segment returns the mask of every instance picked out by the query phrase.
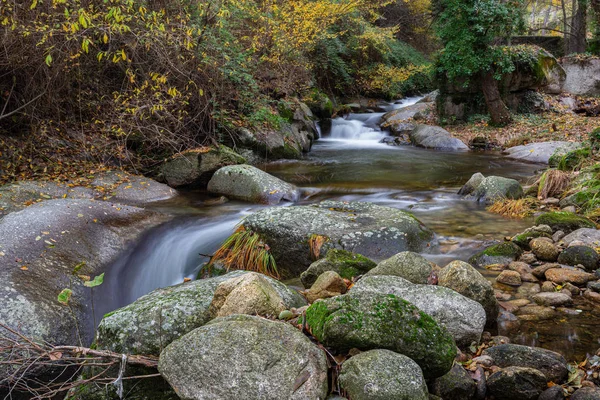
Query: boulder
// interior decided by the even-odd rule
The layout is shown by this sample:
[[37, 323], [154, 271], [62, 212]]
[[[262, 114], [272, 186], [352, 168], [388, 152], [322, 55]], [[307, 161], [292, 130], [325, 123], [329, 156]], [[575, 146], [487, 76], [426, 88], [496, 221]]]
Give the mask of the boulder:
[[508, 158], [510, 158], [537, 163], [549, 164], [552, 157], [559, 157], [564, 155], [571, 151], [583, 147], [581, 143], [558, 141], [531, 143], [526, 145], [516, 146], [505, 150], [504, 153]]
[[300, 331], [287, 323], [267, 320], [259, 317], [243, 315], [233, 315], [228, 317], [218, 318], [206, 325], [194, 330], [167, 346], [160, 356], [158, 370], [175, 390], [182, 400], [214, 399], [219, 400], [250, 398], [270, 400], [289, 399], [324, 399], [328, 394], [327, 371], [327, 360], [324, 352], [316, 346]]
[[463, 186], [463, 187], [459, 190], [458, 195], [466, 196], [464, 195], [470, 195], [474, 193], [485, 178], [483, 174], [482, 174], [478, 172], [474, 174], [471, 177]]
[[494, 264], [508, 264], [513, 261], [517, 260], [522, 253], [523, 252], [520, 247], [511, 242], [504, 242], [499, 244], [493, 245], [476, 254], [469, 259], [469, 263], [477, 267], [483, 267]]
[[560, 385], [555, 385], [543, 391], [540, 395], [538, 399], [539, 400], [563, 400], [565, 399], [564, 390]]
[[380, 123], [383, 128], [387, 128], [393, 125], [399, 124], [404, 122], [409, 119], [413, 118], [417, 113], [426, 111], [428, 108], [432, 107], [432, 102], [423, 102], [391, 111], [383, 115]]
[[450, 288], [458, 293], [479, 303], [482, 305], [486, 313], [487, 326], [494, 326], [499, 312], [499, 306], [493, 289], [491, 283], [469, 264], [461, 261], [453, 261], [440, 271], [438, 278], [438, 285]]
[[227, 165], [246, 164], [246, 159], [228, 147], [223, 145], [219, 145], [215, 147], [193, 149], [177, 154], [163, 164], [160, 169], [160, 174], [170, 187], [176, 187], [188, 186], [192, 187], [205, 187], [214, 173], [219, 169]]
[[96, 174], [94, 179], [90, 185], [96, 193], [96, 198], [100, 198], [124, 204], [140, 206], [149, 203], [169, 199], [178, 195], [177, 191], [166, 185], [143, 176], [135, 175], [119, 170], [114, 170]]
[[488, 203], [493, 203], [493, 202], [505, 199], [520, 199], [524, 194], [522, 187], [517, 180], [502, 177], [492, 176], [488, 176], [482, 180], [473, 194], [477, 201]]
[[558, 211], [556, 212], [551, 212], [545, 213], [537, 217], [535, 221], [536, 225], [542, 224], [550, 226], [554, 231], [561, 230], [567, 234], [568, 234], [582, 228], [595, 228], [595, 224], [588, 219], [571, 212]]
[[233, 165], [219, 169], [213, 176], [209, 182], [207, 188], [209, 192], [226, 196], [232, 198], [249, 202], [273, 205], [278, 203], [283, 200], [295, 202], [299, 197], [299, 191], [297, 187], [291, 184], [285, 182], [255, 167], [248, 165]]
[[451, 336], [446, 329], [440, 326], [429, 316], [410, 303], [392, 294], [384, 294], [369, 292], [351, 292], [347, 294], [315, 302], [306, 311], [306, 324], [316, 339], [323, 344], [336, 350], [348, 350], [355, 347], [361, 350], [388, 349], [407, 356], [414, 360], [421, 368], [425, 377], [429, 379], [444, 375], [449, 371], [456, 355], [456, 346]]
[[464, 296], [448, 288], [434, 285], [415, 285], [400, 277], [380, 275], [382, 276], [366, 276], [361, 279], [351, 288], [350, 292], [370, 292], [394, 295], [411, 303], [430, 316], [440, 325], [444, 327], [449, 331], [457, 345], [462, 348], [466, 348], [474, 342], [479, 343], [482, 334], [486, 323], [486, 316], [485, 311], [479, 303]]
[[489, 356], [493, 359], [494, 364], [502, 368], [513, 366], [531, 368], [541, 371], [545, 376], [547, 381], [551, 381], [558, 384], [565, 382], [568, 376], [567, 360], [558, 353], [545, 349], [514, 344], [501, 344], [503, 345], [494, 346], [484, 350], [482, 354]]
[[570, 398], [570, 400], [600, 400], [600, 388], [596, 387], [582, 387], [575, 391]]
[[567, 245], [575, 241], [581, 242], [588, 246], [595, 248], [600, 247], [600, 230], [595, 229], [591, 228], [582, 228], [576, 230], [569, 234], [563, 237], [562, 241]]
[[583, 96], [596, 96], [600, 95], [600, 59], [596, 58], [589, 58], [583, 59], [575, 57], [566, 57], [562, 59], [562, 65], [566, 73], [566, 79], [563, 86], [563, 91], [574, 95]]
[[427, 248], [433, 238], [433, 233], [412, 215], [398, 209], [361, 202], [350, 202], [325, 201], [309, 206], [275, 207], [262, 210], [247, 217], [241, 224], [245, 229], [259, 234], [270, 250], [275, 259], [279, 273], [285, 278], [297, 277], [312, 263], [310, 242], [312, 237], [319, 235], [326, 240], [320, 250], [321, 255], [334, 248], [355, 252], [376, 260], [384, 259], [403, 251], [421, 251]]
[[[0, 287], [0, 322], [16, 329], [37, 341], [43, 341], [57, 345], [79, 345], [77, 326], [84, 346], [91, 343], [95, 326], [92, 318], [90, 289], [83, 286], [83, 282], [73, 277], [75, 267], [79, 265], [77, 275], [97, 276], [105, 272], [114, 259], [144, 231], [166, 220], [165, 216], [139, 208], [114, 204], [109, 202], [88, 200], [57, 199], [40, 202], [21, 211], [9, 214], [0, 221], [0, 279], [3, 283]], [[69, 308], [59, 303], [56, 298], [64, 287], [72, 290]], [[110, 306], [112, 299], [106, 299], [106, 305]]]
[[520, 286], [522, 283], [521, 276], [519, 272], [510, 270], [505, 270], [500, 273], [496, 279], [496, 282], [499, 283], [511, 286]]
[[549, 238], [552, 237], [552, 228], [546, 225], [533, 226], [535, 227], [528, 228], [524, 231], [512, 237], [511, 241], [526, 250], [530, 250], [530, 241], [536, 238], [545, 237]]
[[559, 263], [572, 266], [581, 265], [588, 271], [592, 272], [597, 269], [599, 266], [600, 257], [594, 248], [586, 246], [571, 246], [561, 252], [558, 258]]
[[416, 129], [412, 130], [410, 133], [410, 139], [413, 144], [420, 147], [443, 150], [469, 150], [468, 146], [460, 140], [452, 136], [449, 132], [442, 128], [437, 126], [423, 125], [417, 125]]
[[547, 385], [545, 376], [539, 371], [533, 368], [515, 367], [511, 366], [496, 372], [488, 377], [487, 382], [488, 393], [496, 400], [511, 400], [515, 399], [524, 400], [537, 400], [541, 393], [546, 389]]
[[352, 400], [385, 400], [389, 399], [404, 400], [428, 400], [428, 393], [426, 383], [419, 365], [406, 356], [382, 349], [378, 349], [360, 353], [352, 357], [343, 363], [339, 378], [340, 386]]
[[428, 279], [432, 271], [432, 265], [422, 256], [413, 252], [402, 252], [380, 262], [377, 266], [366, 273], [365, 276], [383, 275], [398, 276], [416, 284], [428, 284]]
[[563, 284], [568, 282], [579, 286], [583, 286], [588, 282], [597, 279], [594, 274], [586, 272], [577, 268], [561, 267], [559, 268], [553, 268], [546, 271], [545, 274], [546, 279], [558, 284]]
[[544, 237], [539, 237], [531, 240], [529, 244], [531, 250], [539, 260], [552, 262], [557, 260], [560, 253], [560, 249], [552, 242], [552, 239]]
[[302, 283], [305, 288], [310, 288], [315, 282], [320, 275], [326, 271], [333, 271], [337, 273], [343, 278], [350, 280], [356, 276], [364, 274], [377, 265], [376, 263], [362, 255], [343, 250], [335, 249], [331, 249], [326, 253], [325, 257], [313, 262], [306, 271], [302, 272], [300, 278]]
[[316, 281], [306, 293], [306, 297], [311, 304], [318, 299], [325, 299], [343, 294], [347, 292], [347, 286], [343, 279], [340, 275], [333, 271], [326, 271], [320, 275]]
[[[390, 134], [395, 137], [402, 138], [409, 138], [410, 133], [416, 129], [417, 125], [411, 123], [405, 122], [401, 122], [403, 123], [393, 124], [389, 126]], [[408, 140], [410, 144], [410, 139], [408, 139]]]
[[434, 380], [429, 386], [430, 388], [430, 392], [445, 400], [471, 400], [475, 398], [476, 391], [477, 387], [475, 382], [468, 372], [459, 364], [455, 363], [450, 371], [445, 375]]
[[306, 305], [306, 301], [298, 293], [278, 281], [258, 273], [252, 272], [221, 282], [216, 289], [209, 310], [212, 317], [222, 317], [234, 314], [241, 314], [271, 316], [277, 316], [283, 311], [292, 308], [298, 308]]

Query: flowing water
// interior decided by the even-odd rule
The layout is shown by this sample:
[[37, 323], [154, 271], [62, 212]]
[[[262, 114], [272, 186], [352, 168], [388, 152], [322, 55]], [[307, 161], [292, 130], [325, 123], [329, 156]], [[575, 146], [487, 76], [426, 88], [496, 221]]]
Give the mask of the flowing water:
[[[444, 152], [405, 146], [396, 147], [378, 143], [387, 133], [380, 130], [377, 125], [383, 113], [355, 114], [333, 120], [329, 131], [324, 131], [308, 156], [301, 160], [281, 161], [263, 166], [266, 171], [301, 187], [303, 194], [299, 204], [309, 204], [328, 199], [348, 201], [366, 201], [410, 211], [437, 234], [440, 245], [424, 256], [442, 266], [454, 259], [465, 260], [491, 240], [498, 240], [521, 231], [532, 224], [532, 220], [512, 220], [486, 211], [484, 206], [456, 195], [457, 190], [476, 172], [513, 178], [526, 183], [540, 166], [507, 159], [496, 153]], [[174, 220], [149, 232], [114, 264], [99, 295], [103, 300], [100, 312], [104, 312], [128, 304], [154, 289], [181, 282], [186, 278], [194, 278], [203, 263], [233, 231], [243, 217], [264, 207], [234, 201], [216, 205], [209, 194], [190, 191], [173, 200], [155, 205], [155, 209], [177, 215]], [[519, 343], [539, 345], [561, 351], [572, 359], [594, 350], [594, 327], [589, 325], [591, 310], [583, 310], [573, 315], [563, 315], [562, 319], [541, 324], [501, 324], [500, 333], [508, 334]], [[413, 104], [419, 99], [406, 99], [403, 104], [385, 104], [382, 108], [389, 110]]]

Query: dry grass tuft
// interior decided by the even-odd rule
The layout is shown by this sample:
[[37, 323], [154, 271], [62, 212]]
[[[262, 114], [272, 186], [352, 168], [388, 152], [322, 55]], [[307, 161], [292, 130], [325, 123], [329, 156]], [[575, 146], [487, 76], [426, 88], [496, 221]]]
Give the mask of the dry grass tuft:
[[550, 169], [544, 173], [540, 179], [538, 190], [538, 198], [542, 200], [550, 197], [554, 197], [562, 194], [568, 187], [570, 183], [570, 177], [568, 173], [555, 169]]
[[321, 247], [322, 247], [324, 243], [325, 243], [330, 239], [326, 236], [325, 236], [317, 234], [312, 234], [308, 240], [311, 257], [314, 261], [315, 260], [319, 259]]
[[228, 272], [230, 268], [257, 272], [279, 279], [280, 276], [277, 269], [275, 260], [271, 253], [268, 245], [264, 242], [259, 234], [248, 230], [241, 225], [221, 246], [214, 254], [209, 264], [209, 269], [214, 262], [220, 261], [225, 265]]
[[512, 218], [524, 218], [533, 215], [534, 211], [536, 210], [539, 203], [537, 199], [528, 197], [516, 200], [508, 199], [499, 200], [487, 208], [488, 211]]

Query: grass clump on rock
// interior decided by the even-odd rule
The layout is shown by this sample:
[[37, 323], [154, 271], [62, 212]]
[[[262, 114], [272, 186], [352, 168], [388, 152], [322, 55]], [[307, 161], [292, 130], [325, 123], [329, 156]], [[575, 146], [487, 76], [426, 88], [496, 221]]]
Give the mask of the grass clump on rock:
[[515, 200], [513, 199], [502, 199], [497, 201], [487, 208], [488, 211], [512, 218], [525, 218], [533, 215], [538, 203], [538, 201], [534, 198], [529, 197]]
[[227, 270], [231, 268], [258, 272], [278, 279], [279, 275], [274, 257], [270, 251], [270, 247], [264, 241], [259, 234], [240, 226], [221, 246], [213, 255], [209, 264], [209, 269], [215, 262], [220, 261], [226, 266]]

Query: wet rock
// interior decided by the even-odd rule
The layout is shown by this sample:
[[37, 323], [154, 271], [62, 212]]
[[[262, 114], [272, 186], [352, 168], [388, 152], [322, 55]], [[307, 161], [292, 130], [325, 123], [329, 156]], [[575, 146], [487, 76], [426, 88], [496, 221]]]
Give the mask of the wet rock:
[[585, 285], [587, 282], [595, 279], [594, 275], [577, 268], [562, 267], [560, 268], [553, 268], [546, 271], [545, 275], [546, 279], [558, 284], [562, 284], [568, 282], [580, 286]]
[[580, 241], [584, 245], [594, 248], [600, 247], [600, 230], [595, 229], [591, 228], [583, 228], [576, 230], [565, 236], [562, 240], [565, 244], [569, 245], [572, 241]]
[[557, 243], [567, 235], [563, 232], [564, 231], [558, 230], [552, 236], [552, 240], [556, 243]]
[[243, 164], [245, 165], [237, 165], [227, 166], [220, 169], [215, 173], [209, 182], [207, 188], [209, 192], [226, 196], [230, 198], [256, 203], [273, 205], [285, 200], [294, 202], [298, 200], [299, 196], [299, 191], [296, 186], [285, 182], [255, 167]]
[[448, 330], [459, 347], [466, 348], [473, 342], [479, 343], [486, 321], [485, 311], [480, 304], [448, 288], [434, 285], [415, 285], [403, 278], [392, 276], [365, 276], [352, 287], [351, 292], [361, 292], [365, 291], [386, 294], [392, 294], [413, 304], [421, 310], [429, 315], [439, 324]]
[[333, 271], [337, 273], [343, 278], [350, 280], [355, 277], [366, 273], [377, 265], [376, 263], [362, 255], [343, 250], [335, 249], [330, 249], [324, 257], [312, 263], [307, 270], [302, 273], [300, 277], [302, 283], [305, 288], [310, 288], [321, 274], [327, 271]]
[[532, 251], [538, 259], [545, 261], [556, 261], [560, 253], [560, 251], [557, 246], [552, 243], [552, 239], [542, 238], [536, 238], [530, 241], [529, 245]]
[[313, 235], [317, 234], [327, 239], [321, 248], [321, 254], [326, 254], [329, 250], [334, 248], [352, 251], [377, 260], [384, 259], [403, 251], [423, 251], [433, 238], [433, 233], [419, 222], [415, 217], [408, 213], [394, 208], [380, 206], [370, 203], [325, 201], [311, 206], [275, 207], [262, 210], [247, 217], [242, 223], [245, 229], [258, 233], [264, 242], [268, 244], [277, 264], [278, 271], [284, 279], [299, 276], [312, 262], [309, 242]]
[[493, 245], [488, 247], [484, 250], [476, 254], [469, 259], [469, 263], [474, 266], [481, 267], [492, 264], [507, 264], [518, 259], [523, 252], [519, 246], [511, 242], [504, 242], [499, 244]]
[[527, 252], [525, 253], [524, 253], [519, 257], [518, 261], [526, 263], [530, 265], [537, 263], [538, 260], [537, 259], [533, 253]]
[[462, 196], [473, 194], [477, 189], [481, 183], [485, 178], [483, 174], [482, 174], [478, 172], [474, 174], [473, 174], [470, 179], [466, 182], [460, 190], [459, 189], [458, 195], [464, 195]]
[[518, 319], [526, 321], [533, 321], [548, 320], [553, 318], [556, 316], [556, 312], [551, 307], [534, 305], [529, 305], [519, 309], [518, 313]]
[[476, 270], [470, 265], [461, 261], [453, 261], [440, 271], [438, 278], [438, 285], [447, 287], [457, 292], [466, 297], [476, 301], [482, 305], [486, 313], [487, 326], [493, 326], [498, 315], [499, 309], [495, 294], [490, 282], [486, 279]]
[[170, 344], [161, 354], [158, 369], [162, 375], [177, 392], [182, 399], [208, 399], [223, 400], [247, 398], [277, 399], [309, 399], [326, 398], [328, 389], [327, 378], [327, 363], [325, 353], [316, 346], [301, 332], [287, 323], [271, 321], [258, 317], [243, 315], [235, 315], [223, 318], [219, 318], [202, 327], [196, 329]]
[[413, 252], [402, 252], [380, 262], [377, 266], [366, 273], [365, 276], [382, 275], [398, 276], [416, 284], [427, 284], [430, 275], [432, 271], [432, 265], [422, 256]]
[[434, 380], [430, 385], [430, 392], [440, 397], [445, 400], [470, 400], [474, 399], [476, 392], [476, 384], [467, 371], [459, 364], [455, 363], [450, 371], [445, 375]]
[[537, 282], [538, 280], [532, 273], [532, 269], [527, 263], [521, 262], [516, 261], [512, 262], [508, 265], [508, 269], [515, 271], [519, 273], [522, 281], [527, 282]]
[[560, 385], [555, 385], [543, 391], [540, 395], [538, 399], [539, 400], [563, 400], [565, 399], [564, 390]]
[[524, 193], [522, 187], [517, 180], [495, 176], [488, 176], [482, 181], [473, 194], [474, 197], [479, 201], [484, 202], [489, 204], [502, 199], [520, 199]]
[[535, 283], [528, 282], [524, 282], [517, 290], [517, 295], [519, 295], [526, 298], [538, 293], [540, 293], [541, 289], [539, 284]]
[[[393, 124], [389, 126], [390, 133], [394, 136], [399, 137], [404, 137], [408, 135], [414, 130], [416, 129], [416, 125], [411, 123], [405, 122], [397, 124]], [[410, 144], [410, 140], [408, 140], [408, 144]]]
[[588, 271], [593, 271], [597, 269], [600, 258], [598, 254], [593, 248], [586, 246], [570, 246], [562, 252], [558, 258], [559, 263], [572, 266], [581, 265]]
[[514, 344], [502, 344], [504, 345], [494, 346], [484, 350], [482, 354], [490, 356], [496, 365], [502, 368], [513, 366], [531, 368], [541, 371], [545, 376], [548, 381], [552, 381], [558, 384], [562, 383], [567, 379], [568, 375], [567, 362], [563, 356], [558, 353], [545, 349]]
[[594, 292], [600, 293], [600, 281], [596, 281], [592, 282], [588, 282], [587, 287], [589, 289], [593, 291]]
[[584, 297], [595, 302], [596, 302], [600, 303], [600, 293], [595, 292], [591, 290], [586, 290], [584, 294]]
[[437, 126], [421, 125], [417, 125], [416, 129], [410, 132], [410, 139], [413, 144], [419, 147], [432, 148], [430, 149], [453, 150], [469, 150], [468, 146], [458, 139], [453, 137], [449, 132], [442, 128]]
[[393, 295], [365, 292], [350, 292], [344, 295], [315, 302], [306, 311], [306, 323], [315, 338], [325, 345], [337, 350], [347, 350], [355, 347], [361, 350], [388, 349], [407, 356], [414, 360], [421, 367], [426, 378], [434, 378], [443, 375], [449, 371], [456, 355], [456, 346], [451, 336], [446, 329], [441, 327], [429, 316], [410, 303]]
[[219, 284], [216, 289], [209, 310], [212, 317], [222, 317], [234, 314], [244, 314], [253, 315], [276, 316], [282, 311], [295, 307], [301, 307], [306, 304], [305, 300], [296, 292], [283, 284], [262, 274], [251, 272], [227, 280]]
[[572, 296], [579, 295], [581, 291], [578, 287], [568, 282], [563, 285], [563, 290], [565, 290], [569, 292]]
[[520, 286], [522, 283], [520, 274], [516, 271], [506, 270], [501, 272], [499, 276], [496, 278], [496, 282], [512, 286]]
[[545, 274], [549, 269], [556, 268], [561, 268], [560, 264], [550, 263], [546, 264], [544, 264], [539, 266], [532, 269], [532, 274], [536, 277], [540, 279], [545, 279]]
[[319, 277], [309, 290], [306, 292], [306, 296], [309, 302], [312, 303], [318, 299], [324, 299], [340, 295], [346, 293], [347, 288], [346, 284], [339, 274], [333, 271], [327, 271], [322, 274]]
[[512, 400], [516, 399], [525, 400], [537, 400], [539, 396], [546, 387], [546, 378], [540, 371], [531, 368], [515, 367], [511, 366], [494, 373], [488, 377], [487, 382], [488, 393], [493, 396], [496, 400]]
[[582, 228], [595, 228], [595, 224], [588, 219], [570, 212], [558, 211], [560, 212], [550, 212], [543, 214], [536, 218], [535, 222], [537, 225], [542, 224], [550, 226], [554, 231], [561, 230], [568, 234]]
[[530, 241], [535, 238], [544, 237], [550, 238], [552, 234], [552, 230], [549, 226], [545, 225], [539, 225], [527, 229], [521, 233], [516, 235], [511, 238], [511, 241], [526, 250], [530, 250]]
[[572, 396], [569, 398], [572, 400], [600, 400], [600, 388], [582, 387], [574, 392]]
[[376, 400], [380, 399], [417, 400], [428, 400], [428, 393], [426, 383], [419, 365], [406, 356], [387, 350], [378, 349], [364, 352], [352, 357], [343, 363], [339, 379], [342, 389], [354, 400]]
[[383, 115], [381, 121], [381, 126], [385, 128], [401, 123], [405, 122], [405, 120], [409, 119], [414, 117], [416, 113], [425, 111], [432, 106], [432, 103], [418, 103], [416, 104], [391, 111]]
[[555, 290], [555, 286], [552, 282], [548, 281], [546, 281], [542, 283], [541, 288], [541, 292], [554, 292]]
[[581, 143], [577, 143], [562, 141], [551, 141], [547, 142], [532, 143], [525, 145], [512, 147], [506, 150], [505, 153], [508, 157], [528, 161], [548, 164], [552, 155], [564, 155], [570, 151], [575, 150], [581, 147]]
[[552, 306], [557, 307], [565, 305], [572, 304], [572, 300], [571, 296], [563, 293], [553, 292], [548, 292], [544, 293], [538, 293], [531, 298], [538, 304], [542, 306]]

